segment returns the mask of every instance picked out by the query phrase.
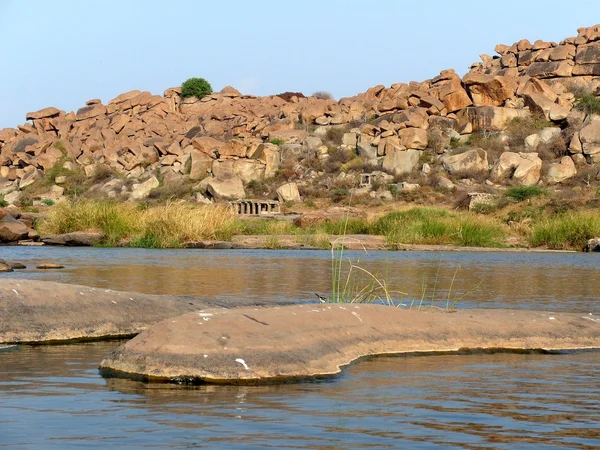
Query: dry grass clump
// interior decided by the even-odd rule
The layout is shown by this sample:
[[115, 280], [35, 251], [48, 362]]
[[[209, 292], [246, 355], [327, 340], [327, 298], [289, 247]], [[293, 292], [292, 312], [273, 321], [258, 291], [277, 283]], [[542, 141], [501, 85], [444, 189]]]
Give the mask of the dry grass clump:
[[146, 208], [130, 203], [116, 203], [104, 201], [83, 200], [74, 202], [64, 202], [57, 205], [49, 212], [48, 219], [41, 224], [39, 231], [44, 234], [57, 234], [88, 230], [101, 230], [105, 233], [104, 245], [114, 246], [126, 240], [132, 246], [160, 248], [180, 247], [186, 242], [207, 239], [229, 239], [236, 229], [237, 221], [235, 213], [228, 206], [214, 205], [197, 206], [186, 204], [168, 203], [162, 206]]

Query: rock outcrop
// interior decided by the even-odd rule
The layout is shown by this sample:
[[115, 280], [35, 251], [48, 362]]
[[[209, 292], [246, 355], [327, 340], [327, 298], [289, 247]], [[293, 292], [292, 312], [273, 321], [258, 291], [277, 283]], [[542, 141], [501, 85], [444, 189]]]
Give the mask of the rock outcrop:
[[224, 303], [213, 299], [203, 299], [186, 296], [164, 296], [115, 291], [90, 287], [24, 279], [6, 278], [0, 284], [0, 308], [3, 312], [0, 316], [0, 344], [56, 342], [83, 339], [98, 339], [131, 336], [166, 318], [176, 316], [187, 312], [209, 307], [249, 306], [256, 303], [242, 300], [237, 304]]
[[277, 308], [196, 311], [161, 322], [120, 347], [102, 361], [101, 368], [106, 376], [115, 374], [181, 383], [251, 383], [330, 375], [340, 372], [341, 368], [355, 360], [368, 355], [419, 352], [453, 352], [463, 349], [541, 349], [550, 350], [600, 348], [600, 318], [587, 314], [555, 313], [521, 310], [460, 310], [455, 312], [407, 310], [383, 305], [324, 305], [300, 305]]
[[[181, 88], [169, 88], [161, 95], [137, 91], [123, 93], [104, 105], [98, 100], [90, 101], [74, 113], [51, 107], [26, 114], [27, 123], [0, 131], [0, 194], [17, 202], [19, 192], [47, 176], [53, 167], [59, 166], [70, 172], [79, 170], [90, 179], [107, 170], [121, 173], [132, 179], [133, 189], [123, 185], [117, 193], [112, 186], [101, 186], [107, 196], [127, 196], [133, 200], [145, 199], [160, 183], [173, 183], [179, 180], [200, 181], [209, 177], [220, 180], [200, 186], [212, 200], [244, 197], [243, 189], [229, 180], [227, 193], [219, 192], [224, 180], [236, 179], [245, 186], [254, 181], [261, 182], [285, 168], [289, 182], [312, 183], [323, 173], [306, 165], [315, 160], [326, 161], [331, 149], [323, 144], [325, 137], [340, 134], [334, 144], [338, 149], [352, 151], [365, 162], [400, 176], [422, 169], [422, 153], [430, 150], [448, 161], [447, 151], [452, 138], [457, 142], [470, 133], [498, 133], [504, 131], [513, 119], [539, 115], [549, 122], [558, 134], [571, 123], [577, 92], [595, 93], [600, 86], [600, 42], [597, 37], [600, 26], [578, 29], [578, 35], [558, 43], [523, 40], [513, 44], [496, 46], [497, 56], [482, 55], [482, 62], [474, 64], [462, 79], [454, 70], [443, 70], [438, 76], [422, 82], [396, 83], [389, 87], [379, 85], [353, 97], [337, 100], [293, 95], [258, 97], [244, 95], [230, 86], [203, 98], [181, 98]], [[584, 126], [569, 137], [567, 156], [593, 163], [600, 159], [600, 119], [583, 114]], [[64, 179], [55, 178], [55, 186], [40, 197], [55, 200], [62, 198]], [[443, 169], [429, 175], [444, 176]], [[508, 148], [518, 154], [524, 148]], [[495, 159], [487, 162], [491, 166], [499, 162]], [[560, 179], [550, 175], [552, 182]]]

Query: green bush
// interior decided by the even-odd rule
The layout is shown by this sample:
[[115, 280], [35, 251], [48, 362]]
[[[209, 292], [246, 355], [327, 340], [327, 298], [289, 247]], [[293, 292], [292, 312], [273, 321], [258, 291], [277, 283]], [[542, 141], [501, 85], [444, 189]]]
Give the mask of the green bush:
[[374, 223], [372, 229], [374, 233], [386, 236], [388, 243], [392, 246], [400, 244], [422, 244], [491, 247], [497, 247], [502, 246], [502, 242], [505, 236], [503, 229], [491, 219], [466, 213], [462, 214], [451, 213], [442, 209], [421, 207], [402, 211], [392, 212], [382, 217]]
[[4, 196], [2, 195], [0, 195], [0, 207], [4, 207], [8, 206], [8, 203], [5, 199], [4, 201]]
[[181, 95], [183, 99], [190, 97], [196, 97], [200, 99], [212, 93], [212, 88], [210, 84], [205, 79], [201, 78], [191, 78], [182, 83], [182, 88]]
[[585, 93], [576, 95], [575, 100], [575, 108], [579, 110], [583, 111], [587, 114], [600, 114], [600, 100], [597, 96], [592, 93]]
[[542, 195], [545, 191], [543, 189], [537, 186], [519, 186], [508, 189], [505, 194], [507, 197], [520, 202], [536, 196]]
[[600, 217], [593, 211], [583, 211], [557, 215], [545, 218], [533, 226], [529, 239], [530, 244], [534, 247], [545, 246], [551, 249], [565, 250], [566, 249], [576, 249], [580, 250], [586, 244], [587, 240], [600, 235]]

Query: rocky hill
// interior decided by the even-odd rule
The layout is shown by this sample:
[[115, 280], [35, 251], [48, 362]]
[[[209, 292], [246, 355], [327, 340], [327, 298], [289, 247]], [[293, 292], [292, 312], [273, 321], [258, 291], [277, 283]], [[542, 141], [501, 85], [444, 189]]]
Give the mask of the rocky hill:
[[[522, 40], [509, 46], [497, 45], [495, 56], [484, 55], [462, 79], [454, 70], [445, 70], [431, 80], [373, 87], [354, 97], [336, 100], [291, 94], [262, 97], [243, 95], [231, 86], [203, 98], [180, 98], [180, 88], [168, 88], [162, 96], [140, 91], [125, 92], [104, 105], [98, 100], [91, 100], [74, 113], [51, 107], [27, 114], [25, 124], [0, 130], [0, 193], [6, 203], [27, 204], [33, 201], [57, 201], [67, 196], [95, 195], [134, 200], [172, 195], [204, 202], [231, 199], [274, 196], [281, 185], [288, 184], [279, 194], [281, 200], [340, 195], [347, 192], [391, 201], [394, 190], [413, 189], [424, 186], [447, 193], [454, 189], [473, 190], [473, 186], [562, 184], [585, 176], [588, 185], [597, 179], [594, 166], [600, 159], [600, 116], [593, 115], [600, 81], [600, 26], [578, 29], [578, 35], [558, 43]], [[359, 174], [376, 173], [362, 180]]]

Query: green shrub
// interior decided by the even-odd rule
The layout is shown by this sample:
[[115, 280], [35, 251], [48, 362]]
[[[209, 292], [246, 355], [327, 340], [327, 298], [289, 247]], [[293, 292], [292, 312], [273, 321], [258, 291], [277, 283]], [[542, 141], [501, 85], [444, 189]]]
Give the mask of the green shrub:
[[576, 95], [575, 100], [575, 108], [579, 110], [583, 111], [587, 114], [600, 114], [600, 100], [597, 96], [592, 93], [585, 93]]
[[540, 196], [544, 193], [543, 189], [537, 186], [519, 186], [508, 189], [505, 194], [507, 197], [520, 202], [536, 196]]
[[0, 207], [4, 207], [8, 206], [8, 203], [5, 199], [4, 201], [4, 196], [2, 195], [0, 195]]
[[549, 217], [535, 224], [532, 229], [529, 239], [530, 244], [535, 247], [545, 246], [551, 249], [576, 249], [580, 250], [586, 244], [589, 239], [596, 237], [600, 235], [600, 216], [596, 213], [592, 211], [581, 211], [583, 212], [561, 214]]
[[282, 139], [278, 138], [275, 138], [271, 140], [270, 143], [278, 146], [282, 145], [286, 142]]
[[392, 212], [382, 217], [374, 223], [372, 229], [375, 234], [385, 235], [389, 244], [393, 245], [402, 244], [422, 244], [491, 247], [500, 247], [505, 234], [501, 226], [491, 219], [467, 213], [463, 214], [450, 213], [446, 210], [434, 208], [414, 208], [409, 210]]
[[190, 78], [183, 83], [181, 88], [182, 88], [181, 94], [182, 98], [195, 97], [200, 99], [212, 93], [212, 87], [205, 79], [201, 78]]
[[53, 206], [55, 203], [55, 201], [47, 198], [42, 200], [42, 204], [46, 205], [47, 206]]

